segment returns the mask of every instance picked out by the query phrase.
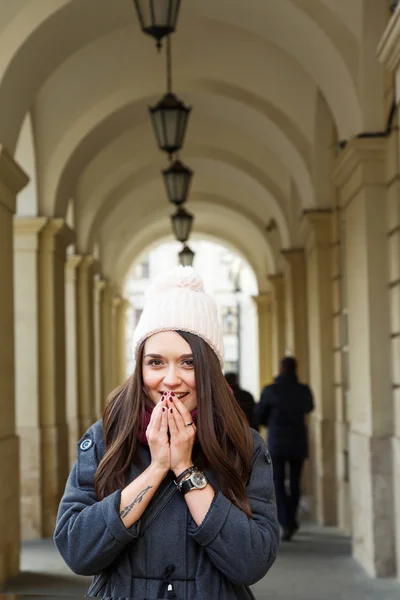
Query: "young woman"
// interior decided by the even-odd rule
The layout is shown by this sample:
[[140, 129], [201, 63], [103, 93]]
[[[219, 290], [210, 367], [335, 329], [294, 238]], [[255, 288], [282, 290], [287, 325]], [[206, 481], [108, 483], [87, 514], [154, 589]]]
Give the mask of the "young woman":
[[214, 301], [204, 293], [202, 283], [191, 267], [178, 267], [155, 280], [146, 298], [146, 304], [134, 334], [134, 350], [137, 361], [133, 375], [109, 397], [103, 420], [94, 424], [78, 443], [78, 455], [60, 504], [54, 540], [67, 565], [76, 573], [95, 576], [87, 595], [153, 600], [166, 598], [181, 600], [240, 600], [254, 598], [248, 586], [262, 579], [275, 560], [279, 539], [270, 456], [262, 438], [249, 427], [223, 376], [223, 343]]

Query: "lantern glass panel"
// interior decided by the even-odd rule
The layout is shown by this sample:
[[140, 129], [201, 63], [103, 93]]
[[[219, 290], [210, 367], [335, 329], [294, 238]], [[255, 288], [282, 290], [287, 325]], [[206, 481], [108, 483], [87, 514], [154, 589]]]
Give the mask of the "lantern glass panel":
[[175, 31], [180, 5], [180, 0], [134, 0], [134, 2], [142, 30], [156, 39], [160, 40], [165, 36]]
[[191, 170], [186, 168], [180, 161], [176, 161], [170, 168], [163, 171], [163, 177], [169, 201], [179, 206], [185, 202], [187, 198], [191, 181], [193, 174]]
[[172, 225], [175, 236], [178, 241], [182, 242], [186, 242], [189, 238], [191, 231], [194, 217], [183, 208], [179, 208], [175, 214], [171, 217]]
[[184, 246], [183, 250], [179, 253], [179, 257], [181, 265], [184, 266], [192, 266], [195, 253], [187, 246]]
[[187, 107], [173, 94], [166, 94], [158, 104], [149, 109], [154, 130], [159, 148], [171, 154], [182, 148], [191, 108]]

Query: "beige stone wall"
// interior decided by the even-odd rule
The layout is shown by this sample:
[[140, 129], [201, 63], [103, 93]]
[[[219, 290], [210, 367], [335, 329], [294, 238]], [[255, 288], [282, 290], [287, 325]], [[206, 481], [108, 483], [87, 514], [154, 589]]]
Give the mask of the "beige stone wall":
[[330, 270], [331, 258], [332, 210], [309, 211], [304, 214], [303, 220], [306, 242], [305, 254], [307, 283], [307, 299], [309, 362], [310, 383], [314, 395], [315, 409], [311, 419], [312, 428], [311, 435], [311, 467], [314, 471], [313, 484], [315, 515], [320, 524], [335, 525], [337, 521], [336, 497], [335, 407], [333, 393], [332, 352], [332, 283]]
[[393, 469], [394, 488], [395, 540], [397, 551], [397, 571], [400, 577], [400, 445], [400, 176], [399, 134], [397, 130], [392, 133], [388, 141], [388, 169], [387, 174], [388, 188], [386, 202], [388, 257], [388, 282], [390, 326], [391, 376], [394, 423], [394, 436], [392, 441], [393, 463], [386, 466]]
[[347, 373], [348, 368], [347, 311], [346, 293], [344, 285], [346, 280], [344, 260], [345, 242], [342, 224], [342, 215], [340, 206], [336, 205], [332, 220], [332, 241], [331, 264], [332, 292], [333, 364], [333, 387], [335, 410], [335, 437], [336, 459], [336, 498], [338, 527], [351, 534], [351, 517], [349, 475], [349, 452], [348, 389], [349, 383]]
[[368, 572], [375, 576], [393, 575], [395, 571], [395, 559], [392, 452], [393, 420], [393, 400], [390, 385], [391, 380], [389, 334], [388, 261], [387, 231], [385, 205], [387, 140], [383, 137], [352, 140], [337, 160], [334, 175], [338, 189], [345, 229], [345, 272], [348, 304], [349, 366], [349, 417], [350, 423], [349, 454], [353, 544], [354, 555]]
[[17, 574], [19, 567], [20, 522], [19, 444], [16, 433], [14, 397], [15, 396], [14, 314], [13, 263], [13, 216], [15, 212], [16, 194], [27, 184], [27, 177], [4, 148], [0, 145], [0, 270], [2, 286], [0, 297], [0, 402], [0, 483], [0, 552], [0, 590], [7, 579]]
[[266, 292], [253, 298], [256, 304], [258, 313], [258, 339], [259, 361], [259, 377], [260, 391], [265, 386], [271, 383], [273, 378], [272, 349], [272, 331], [273, 327], [272, 323], [273, 319], [272, 314], [272, 300], [270, 292]]
[[39, 382], [39, 349], [40, 345], [38, 320], [39, 306], [39, 267], [38, 262], [39, 234], [48, 220], [44, 218], [15, 218], [14, 223], [14, 286], [15, 294], [14, 301], [15, 323], [16, 405], [16, 421], [20, 444], [21, 539], [36, 539], [42, 537], [42, 501], [41, 436]]

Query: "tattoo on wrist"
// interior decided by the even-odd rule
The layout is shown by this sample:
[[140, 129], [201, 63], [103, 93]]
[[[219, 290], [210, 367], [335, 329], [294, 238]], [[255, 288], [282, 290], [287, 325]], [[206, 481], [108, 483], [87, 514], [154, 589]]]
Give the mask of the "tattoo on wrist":
[[127, 516], [133, 507], [135, 505], [140, 503], [147, 492], [148, 490], [152, 489], [153, 486], [148, 486], [148, 487], [141, 491], [132, 503], [120, 511], [120, 517], [123, 518]]

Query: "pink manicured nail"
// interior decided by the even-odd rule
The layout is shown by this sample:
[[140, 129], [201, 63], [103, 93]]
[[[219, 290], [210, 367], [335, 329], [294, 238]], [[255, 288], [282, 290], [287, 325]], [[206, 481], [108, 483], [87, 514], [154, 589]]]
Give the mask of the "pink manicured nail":
[[171, 396], [175, 396], [175, 394], [172, 390], [170, 393]]
[[173, 398], [171, 397], [170, 396], [169, 400], [172, 404], [173, 402]]

